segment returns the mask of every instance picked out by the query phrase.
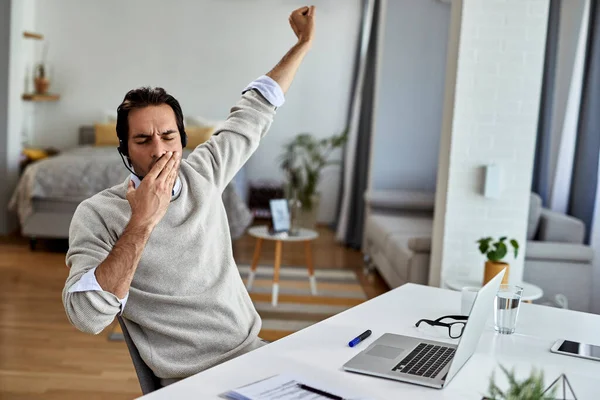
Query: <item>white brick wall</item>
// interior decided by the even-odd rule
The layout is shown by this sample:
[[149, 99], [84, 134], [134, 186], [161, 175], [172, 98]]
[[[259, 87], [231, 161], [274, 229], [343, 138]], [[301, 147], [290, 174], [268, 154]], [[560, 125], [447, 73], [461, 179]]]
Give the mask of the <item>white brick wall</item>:
[[[450, 39], [458, 33], [458, 45], [449, 46], [447, 83], [437, 188], [436, 205], [430, 285], [440, 285], [447, 276], [467, 275], [478, 279], [482, 277], [484, 258], [477, 250], [476, 240], [482, 237], [507, 235], [518, 239], [524, 251], [543, 64], [549, 0], [455, 0], [453, 6]], [[483, 196], [483, 167], [487, 164], [497, 164], [501, 171], [501, 191], [498, 199], [490, 199]], [[523, 250], [518, 259], [506, 258], [511, 264], [510, 280], [518, 283], [522, 278]]]

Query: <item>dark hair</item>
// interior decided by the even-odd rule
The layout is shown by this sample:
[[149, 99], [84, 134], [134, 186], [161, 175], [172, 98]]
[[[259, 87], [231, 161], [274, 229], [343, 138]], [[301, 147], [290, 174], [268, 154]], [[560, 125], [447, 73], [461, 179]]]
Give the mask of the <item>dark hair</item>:
[[165, 104], [169, 105], [173, 109], [176, 119], [177, 127], [181, 136], [182, 147], [186, 147], [187, 137], [184, 129], [183, 114], [179, 102], [162, 88], [143, 87], [136, 89], [130, 90], [125, 96], [122, 102], [117, 109], [117, 116], [116, 131], [120, 142], [119, 149], [125, 156], [128, 156], [128, 136], [129, 130], [128, 115], [131, 110], [136, 109]]

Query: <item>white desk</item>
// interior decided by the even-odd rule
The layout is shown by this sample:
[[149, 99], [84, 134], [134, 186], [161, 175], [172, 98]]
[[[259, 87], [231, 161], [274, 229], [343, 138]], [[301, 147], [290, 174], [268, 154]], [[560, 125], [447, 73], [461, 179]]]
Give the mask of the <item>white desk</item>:
[[[510, 368], [515, 367], [519, 376], [528, 375], [532, 367], [543, 367], [548, 384], [562, 372], [566, 373], [578, 399], [595, 399], [600, 391], [600, 362], [553, 354], [548, 350], [556, 339], [565, 338], [588, 343], [600, 344], [600, 316], [531, 304], [522, 304], [516, 333], [512, 335], [497, 335], [493, 329], [493, 318], [489, 319], [476, 352], [445, 389], [437, 390], [394, 381], [345, 372], [341, 366], [383, 333], [389, 332], [455, 342], [441, 334], [423, 327], [415, 328], [414, 323], [421, 318], [433, 318], [456, 313], [460, 308], [460, 292], [411, 284], [407, 284], [392, 291], [264, 347], [148, 395], [143, 399], [216, 399], [220, 393], [282, 372], [289, 372], [318, 381], [328, 382], [329, 386], [351, 388], [361, 395], [376, 399], [480, 399], [487, 389], [491, 372], [496, 369], [496, 382], [501, 382], [503, 375], [497, 366], [499, 362]], [[372, 329], [373, 335], [363, 343], [354, 348], [348, 348], [347, 342], [366, 329]]]

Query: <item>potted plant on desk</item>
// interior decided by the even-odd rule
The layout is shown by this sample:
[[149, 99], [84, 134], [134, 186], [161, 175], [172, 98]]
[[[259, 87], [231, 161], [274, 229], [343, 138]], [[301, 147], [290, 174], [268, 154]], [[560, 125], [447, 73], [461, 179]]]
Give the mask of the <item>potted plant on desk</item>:
[[[484, 270], [483, 286], [487, 283], [505, 268], [507, 269], [502, 281], [502, 285], [508, 283], [509, 271], [509, 264], [503, 261], [508, 252], [508, 247], [506, 243], [507, 237], [501, 237], [496, 241], [494, 242], [492, 237], [488, 237], [477, 240], [480, 252], [487, 257]], [[519, 249], [519, 244], [516, 239], [511, 239], [509, 242], [513, 249], [515, 259], [517, 258]]]
[[531, 375], [523, 381], [517, 381], [514, 371], [508, 371], [505, 367], [500, 366], [509, 383], [508, 389], [502, 391], [499, 386], [495, 383], [494, 374], [491, 378], [487, 396], [482, 400], [554, 400], [557, 387], [552, 385], [548, 388], [544, 389], [544, 381], [543, 372], [536, 373], [536, 371], [532, 371]]

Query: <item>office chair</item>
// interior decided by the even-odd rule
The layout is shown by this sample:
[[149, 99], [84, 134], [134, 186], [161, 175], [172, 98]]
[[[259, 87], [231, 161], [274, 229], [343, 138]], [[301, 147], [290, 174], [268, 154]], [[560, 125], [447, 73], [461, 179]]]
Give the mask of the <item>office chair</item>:
[[[159, 378], [155, 376], [153, 372], [143, 360], [140, 355], [130, 336], [126, 326], [123, 320], [120, 316], [116, 316], [120, 325], [137, 375], [142, 392], [144, 395], [162, 388]], [[271, 342], [261, 339], [259, 340], [268, 345]]]
[[143, 360], [140, 355], [130, 336], [126, 326], [123, 320], [120, 316], [116, 316], [120, 325], [137, 375], [142, 392], [144, 395], [162, 388], [159, 378], [155, 376], [153, 372]]

